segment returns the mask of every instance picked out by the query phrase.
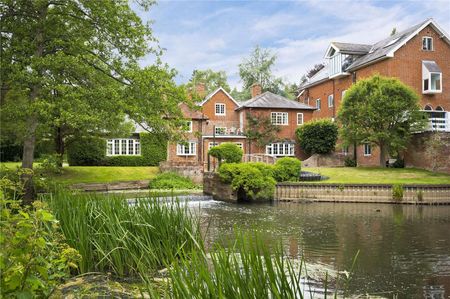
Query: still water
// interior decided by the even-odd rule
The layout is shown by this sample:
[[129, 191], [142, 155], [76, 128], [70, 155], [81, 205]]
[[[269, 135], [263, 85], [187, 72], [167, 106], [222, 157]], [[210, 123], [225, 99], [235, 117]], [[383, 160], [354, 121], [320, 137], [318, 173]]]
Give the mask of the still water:
[[317, 264], [337, 271], [350, 270], [355, 253], [360, 252], [354, 269], [354, 275], [349, 286], [349, 292], [354, 295], [368, 294], [388, 298], [450, 298], [450, 206], [418, 206], [406, 205], [334, 203], [311, 203], [307, 204], [289, 203], [267, 204], [238, 204], [226, 203], [203, 198], [188, 200], [188, 204], [201, 215], [202, 223], [208, 223], [207, 244], [217, 241], [224, 236], [233, 237], [235, 227], [261, 232], [268, 243], [280, 239], [286, 252], [293, 256], [303, 256], [308, 263]]

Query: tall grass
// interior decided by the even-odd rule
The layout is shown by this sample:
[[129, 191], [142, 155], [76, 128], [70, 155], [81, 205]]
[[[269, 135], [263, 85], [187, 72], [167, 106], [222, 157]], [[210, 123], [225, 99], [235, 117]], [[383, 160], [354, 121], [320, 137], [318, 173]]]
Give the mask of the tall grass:
[[190, 216], [187, 207], [175, 201], [163, 203], [151, 198], [140, 198], [132, 205], [121, 195], [106, 195], [89, 193], [77, 194], [59, 190], [46, 199], [58, 220], [69, 245], [77, 249], [82, 256], [82, 261], [80, 267], [81, 272], [108, 272], [121, 277], [144, 277], [155, 272], [178, 258], [184, 252], [189, 252], [193, 250], [196, 242], [200, 242], [201, 237], [197, 220]]
[[170, 271], [170, 290], [167, 291], [168, 297], [178, 298], [313, 298], [319, 294], [321, 298], [334, 297], [327, 288], [328, 284], [328, 275], [324, 277], [324, 287], [320, 290], [311, 290], [305, 282], [304, 277], [308, 276], [305, 265], [302, 260], [293, 260], [284, 255], [281, 243], [277, 246], [271, 248], [262, 242], [260, 238], [256, 235], [238, 233], [234, 245], [228, 248], [218, 245], [207, 255], [201, 246], [187, 258], [181, 259], [173, 265]]

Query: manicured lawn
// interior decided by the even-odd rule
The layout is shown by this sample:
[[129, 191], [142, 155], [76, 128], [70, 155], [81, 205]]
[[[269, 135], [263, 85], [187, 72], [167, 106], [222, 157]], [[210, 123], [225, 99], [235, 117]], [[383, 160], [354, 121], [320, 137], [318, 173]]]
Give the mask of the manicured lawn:
[[[120, 181], [145, 180], [154, 178], [159, 171], [159, 167], [120, 167], [88, 166], [67, 166], [63, 168], [63, 173], [59, 175], [54, 175], [52, 178], [57, 182], [65, 184], [88, 183], [102, 183]], [[21, 164], [18, 162], [8, 162], [0, 164], [12, 169], [13, 169]]]
[[349, 167], [327, 168], [306, 168], [306, 167], [301, 170], [314, 172], [331, 178], [319, 183], [327, 183], [350, 184], [355, 183], [378, 184], [450, 184], [450, 175], [439, 173], [435, 173], [425, 170], [410, 168], [379, 168], [359, 167], [355, 168]]

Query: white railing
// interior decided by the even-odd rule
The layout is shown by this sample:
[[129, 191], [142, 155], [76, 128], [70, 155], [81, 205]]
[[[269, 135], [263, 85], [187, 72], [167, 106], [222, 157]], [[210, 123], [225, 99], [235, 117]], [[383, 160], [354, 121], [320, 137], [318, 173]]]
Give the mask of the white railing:
[[429, 121], [429, 130], [434, 131], [439, 131], [450, 132], [450, 120], [447, 118], [430, 118]]
[[268, 164], [275, 164], [275, 163], [277, 159], [275, 156], [273, 156], [265, 154], [245, 154], [243, 157], [243, 162], [262, 162]]

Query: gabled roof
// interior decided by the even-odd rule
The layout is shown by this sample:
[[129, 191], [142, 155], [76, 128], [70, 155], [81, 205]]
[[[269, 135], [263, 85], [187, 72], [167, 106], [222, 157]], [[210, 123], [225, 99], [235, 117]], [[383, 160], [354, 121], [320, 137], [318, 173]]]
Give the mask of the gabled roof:
[[290, 100], [286, 98], [268, 91], [242, 103], [240, 107], [239, 107], [234, 110], [239, 110], [245, 108], [263, 108], [267, 109], [271, 108], [294, 109], [311, 110], [315, 110], [316, 108], [307, 105], [293, 100]]
[[[353, 71], [381, 60], [393, 57], [395, 52], [399, 49], [415, 36], [422, 30], [429, 25], [433, 27], [441, 36], [444, 41], [450, 44], [450, 36], [431, 18], [421, 23], [386, 38], [372, 45], [332, 42], [328, 48], [326, 53], [326, 57], [332, 47], [342, 53], [355, 55], [355, 59], [346, 69], [347, 73]], [[317, 73], [306, 82], [300, 85], [299, 91], [326, 81], [328, 78], [328, 71], [326, 66], [324, 69]], [[361, 52], [368, 50], [365, 54]]]
[[221, 87], [219, 87], [214, 91], [207, 95], [202, 102], [197, 105], [202, 106], [209, 100], [217, 93], [220, 91], [224, 92], [228, 98], [229, 97], [238, 107], [240, 106], [239, 102], [238, 102], [225, 90]]
[[184, 117], [188, 119], [196, 119], [205, 120], [209, 118], [201, 112], [196, 110], [194, 110], [184, 103], [180, 103], [179, 105], [180, 109], [181, 110]]

